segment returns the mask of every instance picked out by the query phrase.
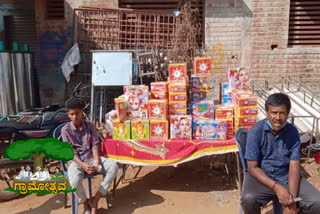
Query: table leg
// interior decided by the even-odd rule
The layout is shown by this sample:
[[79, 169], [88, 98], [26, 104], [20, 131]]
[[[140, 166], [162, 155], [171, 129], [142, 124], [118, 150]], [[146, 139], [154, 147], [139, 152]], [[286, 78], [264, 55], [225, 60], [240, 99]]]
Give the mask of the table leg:
[[240, 161], [239, 154], [238, 152], [234, 153], [236, 154], [237, 170], [238, 180], [238, 186], [240, 194], [241, 194], [242, 186], [241, 176], [240, 165]]

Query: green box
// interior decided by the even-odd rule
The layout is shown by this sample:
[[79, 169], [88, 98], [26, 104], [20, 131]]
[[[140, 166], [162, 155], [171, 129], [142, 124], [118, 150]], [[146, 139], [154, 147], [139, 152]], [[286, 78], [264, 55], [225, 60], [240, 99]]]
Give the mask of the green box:
[[127, 120], [123, 122], [118, 121], [114, 121], [113, 124], [113, 139], [119, 139], [121, 140], [126, 139], [130, 139], [130, 133], [131, 135], [130, 126], [130, 120]]
[[149, 124], [149, 120], [133, 120], [131, 121], [132, 139], [141, 140], [149, 140], [149, 135], [150, 135], [149, 131], [150, 129]]

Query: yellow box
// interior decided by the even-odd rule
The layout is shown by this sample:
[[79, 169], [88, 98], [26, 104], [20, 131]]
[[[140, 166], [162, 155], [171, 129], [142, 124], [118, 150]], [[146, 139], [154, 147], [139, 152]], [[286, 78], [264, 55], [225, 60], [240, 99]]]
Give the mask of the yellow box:
[[181, 101], [185, 101], [186, 103], [187, 99], [187, 94], [185, 93], [171, 93], [173, 94], [169, 94], [169, 100], [170, 104], [172, 102]]
[[131, 123], [131, 133], [132, 139], [133, 139], [140, 140], [138, 139], [145, 140], [149, 140], [149, 120], [132, 120]]
[[130, 126], [130, 120], [127, 120], [123, 122], [121, 122], [118, 120], [117, 120], [113, 122], [113, 139], [130, 139], [130, 133], [131, 135]]
[[233, 103], [239, 107], [256, 106], [258, 104], [257, 99], [257, 97], [249, 90], [245, 90], [241, 91], [237, 90], [233, 90], [235, 91], [232, 91], [232, 99]]
[[258, 115], [258, 106], [254, 106], [242, 107], [238, 107], [237, 104], [235, 107], [235, 111], [237, 115], [242, 116], [254, 116]]
[[168, 87], [169, 87], [169, 91], [170, 95], [172, 93], [187, 93], [187, 85], [184, 83], [170, 83]]
[[233, 107], [229, 106], [217, 105], [215, 108], [215, 118], [218, 119], [232, 119], [233, 117]]

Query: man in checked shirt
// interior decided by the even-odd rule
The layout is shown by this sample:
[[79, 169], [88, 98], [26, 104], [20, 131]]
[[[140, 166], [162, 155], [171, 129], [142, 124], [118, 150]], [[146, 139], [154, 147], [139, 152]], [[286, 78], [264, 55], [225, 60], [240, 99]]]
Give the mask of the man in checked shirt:
[[[71, 121], [63, 127], [61, 131], [62, 139], [64, 142], [68, 142], [72, 145], [75, 155], [68, 168], [68, 176], [70, 184], [73, 188], [78, 188], [75, 193], [79, 200], [79, 202], [84, 204], [84, 214], [95, 214], [97, 211], [97, 206], [100, 198], [106, 195], [108, 188], [117, 174], [118, 168], [117, 164], [113, 160], [99, 156], [100, 144], [97, 131], [93, 123], [83, 120], [83, 109], [85, 105], [81, 100], [71, 97], [66, 101], [65, 105], [68, 111], [68, 115]], [[82, 184], [84, 173], [91, 175], [98, 173], [105, 174], [104, 178], [96, 194], [88, 200]]]

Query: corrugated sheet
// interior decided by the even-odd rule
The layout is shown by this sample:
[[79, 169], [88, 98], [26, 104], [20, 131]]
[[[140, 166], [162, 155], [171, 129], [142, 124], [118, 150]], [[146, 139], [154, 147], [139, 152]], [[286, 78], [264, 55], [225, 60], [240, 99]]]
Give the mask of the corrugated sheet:
[[289, 31], [288, 46], [320, 46], [320, 0], [291, 0], [290, 7], [290, 14]]
[[64, 0], [47, 0], [47, 19], [64, 19], [65, 10], [64, 5]]

